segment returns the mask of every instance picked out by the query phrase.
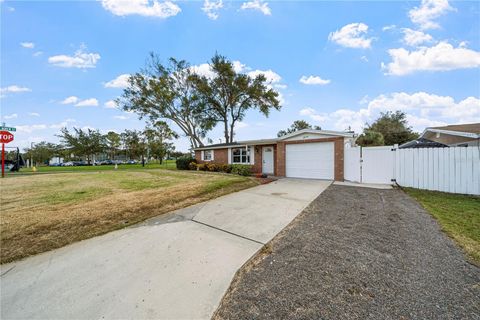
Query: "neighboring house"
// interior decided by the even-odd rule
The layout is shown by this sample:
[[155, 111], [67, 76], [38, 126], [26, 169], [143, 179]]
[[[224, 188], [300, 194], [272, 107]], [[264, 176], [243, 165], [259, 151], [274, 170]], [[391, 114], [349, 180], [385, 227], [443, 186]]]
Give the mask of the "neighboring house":
[[253, 173], [262, 173], [270, 175], [291, 177], [334, 180], [343, 181], [344, 177], [344, 146], [354, 146], [355, 136], [353, 132], [343, 132], [305, 129], [277, 138], [208, 145], [195, 149], [195, 156], [198, 163], [243, 164], [253, 165]]
[[418, 139], [410, 141], [399, 146], [400, 149], [417, 148], [431, 148], [448, 147], [448, 145], [438, 142], [430, 140], [423, 138], [418, 138]]
[[[451, 125], [439, 127], [434, 127], [426, 128], [417, 140], [423, 139], [429, 141], [442, 144], [450, 147], [457, 146], [480, 146], [480, 123], [475, 123], [471, 124], [467, 124]], [[401, 148], [407, 144], [412, 142], [409, 142], [399, 147]]]

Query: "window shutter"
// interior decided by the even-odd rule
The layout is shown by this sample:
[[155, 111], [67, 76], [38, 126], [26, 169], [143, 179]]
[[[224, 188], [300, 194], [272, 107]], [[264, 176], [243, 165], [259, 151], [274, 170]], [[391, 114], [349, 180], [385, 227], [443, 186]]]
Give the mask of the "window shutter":
[[202, 149], [201, 154], [201, 160], [204, 161], [204, 152]]
[[215, 150], [212, 149], [211, 152], [211, 161], [214, 161], [214, 158]]

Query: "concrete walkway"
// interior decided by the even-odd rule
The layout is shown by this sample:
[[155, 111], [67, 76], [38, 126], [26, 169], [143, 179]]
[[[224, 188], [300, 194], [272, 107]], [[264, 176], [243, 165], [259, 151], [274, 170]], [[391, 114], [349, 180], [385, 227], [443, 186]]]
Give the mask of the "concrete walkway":
[[1, 266], [1, 318], [55, 319], [144, 318], [206, 319], [210, 318], [228, 287], [234, 274], [246, 261], [290, 222], [314, 199], [327, 188], [331, 181], [283, 179], [278, 181], [221, 197], [211, 201], [154, 218], [138, 225], [80, 242], [18, 262]]

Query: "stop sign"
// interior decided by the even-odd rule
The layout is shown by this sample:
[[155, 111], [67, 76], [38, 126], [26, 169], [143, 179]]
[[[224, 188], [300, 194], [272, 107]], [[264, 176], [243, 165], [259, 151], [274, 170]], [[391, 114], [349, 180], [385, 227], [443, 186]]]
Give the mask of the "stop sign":
[[8, 143], [14, 140], [14, 135], [7, 131], [0, 131], [0, 143]]

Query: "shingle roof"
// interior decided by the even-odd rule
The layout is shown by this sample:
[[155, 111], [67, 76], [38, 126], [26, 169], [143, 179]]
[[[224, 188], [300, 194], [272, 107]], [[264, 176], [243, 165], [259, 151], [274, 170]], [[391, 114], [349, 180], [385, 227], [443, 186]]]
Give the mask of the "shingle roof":
[[473, 124], [467, 124], [451, 125], [435, 127], [428, 128], [430, 129], [447, 130], [451, 131], [466, 132], [471, 133], [480, 134], [480, 123], [471, 123]]
[[433, 141], [423, 138], [418, 138], [418, 139], [407, 142], [399, 146], [399, 149], [414, 148], [431, 148], [448, 147], [448, 145], [438, 142]]

